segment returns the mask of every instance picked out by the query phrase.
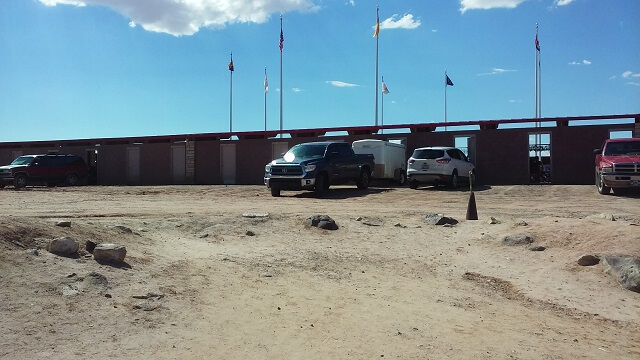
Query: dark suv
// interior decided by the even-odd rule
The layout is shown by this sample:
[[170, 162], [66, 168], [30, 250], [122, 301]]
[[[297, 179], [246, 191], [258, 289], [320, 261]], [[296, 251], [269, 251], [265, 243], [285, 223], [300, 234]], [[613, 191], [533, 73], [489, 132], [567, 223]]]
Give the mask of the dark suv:
[[87, 167], [83, 159], [75, 155], [47, 154], [41, 155], [26, 155], [16, 158], [10, 165], [0, 166], [0, 188], [11, 184], [16, 188], [22, 188], [28, 185], [43, 184], [51, 187], [58, 185], [74, 186], [79, 184], [79, 182], [86, 180], [88, 173]]

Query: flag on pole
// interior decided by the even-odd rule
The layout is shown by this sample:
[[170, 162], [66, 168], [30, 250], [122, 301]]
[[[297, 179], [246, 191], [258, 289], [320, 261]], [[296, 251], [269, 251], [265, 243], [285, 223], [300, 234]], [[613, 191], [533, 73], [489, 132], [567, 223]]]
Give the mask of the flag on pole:
[[265, 93], [268, 93], [268, 80], [266, 70], [265, 68], [264, 88]]
[[449, 75], [445, 75], [446, 79], [446, 85], [450, 86], [454, 86], [453, 82], [452, 81], [448, 76]]
[[231, 59], [228, 65], [228, 67], [229, 71], [233, 72], [234, 70], [234, 66], [232, 58]]
[[388, 94], [389, 92], [389, 91], [384, 81], [382, 83], [382, 93], [384, 94]]
[[535, 41], [535, 46], [537, 51], [540, 51], [540, 46], [538, 38], [538, 34], [536, 34]]
[[281, 52], [283, 51], [283, 47], [284, 41], [283, 31], [281, 27], [281, 31], [279, 43], [279, 48]]
[[377, 15], [377, 20], [375, 30], [373, 36], [373, 37], [377, 37], [379, 33], [380, 27], [379, 15]]

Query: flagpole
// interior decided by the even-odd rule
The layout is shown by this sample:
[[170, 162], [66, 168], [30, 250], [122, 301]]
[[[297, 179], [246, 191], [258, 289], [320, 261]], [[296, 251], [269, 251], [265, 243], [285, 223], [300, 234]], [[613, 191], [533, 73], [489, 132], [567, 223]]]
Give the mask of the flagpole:
[[[536, 56], [535, 57], [535, 117], [537, 121], [540, 117], [540, 77], [539, 70], [540, 54], [539, 50], [538, 29], [538, 23], [536, 23], [535, 51]], [[537, 159], [541, 155], [539, 147], [541, 140], [538, 128], [542, 127], [541, 126], [540, 122], [536, 121], [535, 125], [536, 129], [535, 140], [535, 149], [534, 153]]]
[[283, 136], [282, 134], [283, 126], [283, 73], [283, 39], [282, 16], [280, 16], [281, 33], [280, 36], [280, 92], [280, 138], [284, 137]]
[[447, 128], [446, 124], [447, 122], [447, 85], [448, 87], [447, 80], [447, 73], [445, 68], [445, 80], [444, 99], [444, 125], [445, 123], [444, 129], [446, 132]]
[[[381, 97], [381, 107], [382, 105], [381, 112], [381, 127], [385, 126], [384, 125], [384, 97], [385, 93], [384, 92], [384, 87], [383, 90]], [[384, 85], [384, 79], [382, 76], [382, 82]], [[383, 128], [381, 128], [381, 134], [383, 134]]]
[[377, 6], [376, 11], [377, 16], [376, 31], [376, 75], [375, 73], [376, 78], [375, 99], [375, 126], [378, 126], [378, 67], [379, 61], [378, 61], [379, 39], [379, 6]]
[[232, 53], [229, 55], [231, 56], [230, 69], [230, 107], [229, 114], [230, 112], [229, 123], [229, 128], [230, 134], [232, 131], [232, 94], [233, 74], [233, 70]]
[[265, 66], [265, 78], [264, 101], [264, 127], [265, 133], [267, 130], [267, 92], [268, 86], [267, 73], [267, 69]]

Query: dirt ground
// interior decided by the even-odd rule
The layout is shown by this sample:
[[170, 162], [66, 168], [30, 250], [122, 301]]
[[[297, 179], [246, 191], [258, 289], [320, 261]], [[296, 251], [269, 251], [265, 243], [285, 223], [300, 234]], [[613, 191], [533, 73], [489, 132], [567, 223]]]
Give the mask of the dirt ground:
[[[388, 359], [640, 359], [640, 294], [623, 289], [600, 265], [583, 267], [576, 263], [581, 254], [640, 256], [640, 196], [600, 196], [594, 186], [492, 186], [474, 191], [479, 221], [465, 220], [470, 192], [425, 187], [417, 190], [383, 185], [362, 192], [351, 186], [332, 188], [325, 199], [315, 199], [310, 192], [286, 192], [274, 199], [263, 186], [189, 186], [37, 188], [0, 189], [0, 359]], [[97, 263], [85, 249], [86, 240], [127, 246], [126, 264], [118, 266]], [[56, 256], [43, 249], [48, 240], [67, 235], [81, 243], [78, 256]], [[503, 235], [528, 233], [545, 251], [532, 251], [526, 246], [503, 246]], [[305, 227], [305, 220], [315, 214], [330, 215], [340, 227], [334, 231]], [[441, 213], [461, 221], [453, 227], [428, 225], [423, 218], [430, 213]], [[92, 272], [103, 275], [109, 283], [106, 288], [88, 281]], [[71, 221], [71, 227], [55, 226], [61, 220]], [[613, 214], [615, 221], [608, 220], [601, 214]], [[500, 223], [488, 224], [490, 216]]]

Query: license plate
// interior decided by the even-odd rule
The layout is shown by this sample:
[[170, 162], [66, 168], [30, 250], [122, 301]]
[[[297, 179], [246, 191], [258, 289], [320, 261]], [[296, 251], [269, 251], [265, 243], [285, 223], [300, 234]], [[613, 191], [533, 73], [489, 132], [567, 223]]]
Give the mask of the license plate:
[[630, 182], [630, 186], [640, 186], [640, 180], [633, 180], [631, 181]]

